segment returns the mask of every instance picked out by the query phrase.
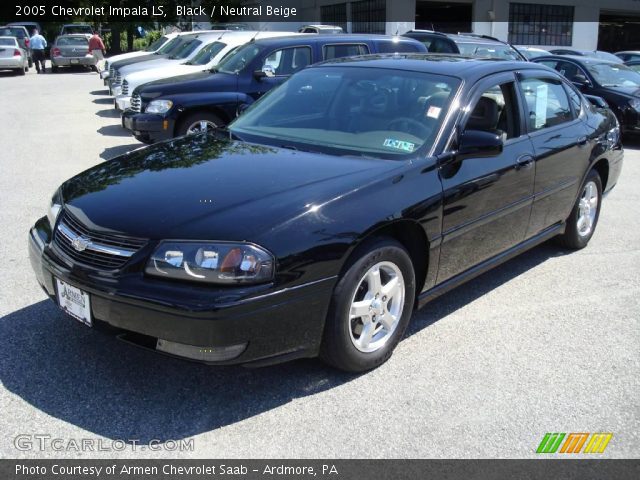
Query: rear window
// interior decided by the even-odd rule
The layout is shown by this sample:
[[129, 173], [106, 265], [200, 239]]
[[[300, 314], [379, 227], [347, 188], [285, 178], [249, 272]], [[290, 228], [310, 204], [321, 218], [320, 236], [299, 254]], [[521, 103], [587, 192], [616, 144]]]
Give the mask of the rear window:
[[21, 39], [26, 37], [27, 36], [23, 27], [4, 27], [0, 29], [0, 36], [13, 36]]
[[368, 46], [365, 44], [348, 44], [339, 44], [325, 45], [323, 48], [323, 59], [328, 60], [338, 58], [368, 54], [369, 52]]
[[0, 38], [0, 46], [10, 46], [14, 47], [18, 44], [16, 44], [16, 40], [13, 38]]
[[491, 58], [509, 60], [522, 60], [516, 51], [508, 45], [499, 44], [477, 43], [471, 43], [467, 42], [461, 43], [456, 42], [461, 54], [471, 56], [485, 58]]
[[56, 45], [61, 46], [84, 46], [88, 45], [88, 39], [84, 37], [59, 37], [56, 42]]
[[82, 26], [73, 25], [69, 26], [64, 26], [62, 31], [66, 34], [91, 34], [93, 33], [92, 28], [91, 26]]
[[416, 44], [412, 42], [383, 41], [378, 43], [378, 53], [399, 53], [404, 52], [408, 53], [413, 52], [418, 52], [422, 51], [419, 44]]

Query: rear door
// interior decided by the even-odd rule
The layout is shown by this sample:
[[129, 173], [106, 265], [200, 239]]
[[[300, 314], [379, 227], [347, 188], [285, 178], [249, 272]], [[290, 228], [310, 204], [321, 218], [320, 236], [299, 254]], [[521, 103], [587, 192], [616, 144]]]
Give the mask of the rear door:
[[534, 201], [527, 236], [531, 236], [556, 223], [566, 220], [575, 200], [582, 176], [588, 166], [590, 153], [587, 144], [587, 131], [581, 117], [580, 106], [575, 104], [570, 98], [571, 89], [559, 78], [551, 73], [542, 71], [519, 73], [519, 92], [526, 110], [525, 122], [529, 137], [534, 147], [536, 170], [534, 193]]

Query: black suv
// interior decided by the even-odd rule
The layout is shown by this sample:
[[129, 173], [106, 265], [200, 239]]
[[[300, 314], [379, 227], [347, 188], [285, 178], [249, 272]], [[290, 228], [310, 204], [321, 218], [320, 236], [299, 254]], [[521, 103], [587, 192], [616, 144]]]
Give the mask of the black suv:
[[132, 131], [135, 137], [142, 142], [149, 143], [181, 135], [197, 133], [228, 124], [238, 113], [274, 87], [281, 84], [294, 73], [309, 65], [325, 60], [373, 53], [426, 52], [426, 48], [422, 43], [409, 38], [378, 35], [325, 35], [319, 34], [259, 39], [246, 44], [229, 56], [215, 68], [198, 73], [160, 80], [141, 85], [132, 92], [131, 109], [124, 112], [122, 118], [123, 127]]

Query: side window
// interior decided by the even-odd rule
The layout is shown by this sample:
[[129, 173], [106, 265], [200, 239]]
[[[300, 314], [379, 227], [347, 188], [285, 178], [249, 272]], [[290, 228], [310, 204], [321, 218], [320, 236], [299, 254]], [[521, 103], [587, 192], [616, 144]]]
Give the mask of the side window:
[[428, 47], [428, 51], [432, 53], [457, 53], [457, 49], [455, 48], [455, 44], [452, 44], [448, 41], [441, 39], [434, 39]]
[[311, 64], [311, 47], [296, 47], [283, 49], [272, 52], [264, 61], [263, 66], [269, 66], [273, 68], [276, 76], [288, 76], [302, 69]]
[[377, 43], [378, 53], [390, 53], [413, 52], [418, 52], [420, 47], [413, 43], [405, 42], [401, 42], [381, 41]]
[[515, 92], [515, 86], [514, 82], [509, 82], [496, 85], [484, 91], [474, 106], [468, 119], [465, 126], [465, 130], [479, 130], [497, 134], [506, 139], [514, 138], [520, 136], [520, 123]]
[[561, 83], [550, 79], [536, 78], [529, 78], [521, 81], [521, 85], [525, 96], [528, 116], [527, 120], [530, 131], [535, 131], [554, 126], [573, 120], [568, 97]]
[[571, 62], [561, 61], [556, 65], [556, 70], [567, 79], [572, 82], [584, 82], [587, 78], [585, 74], [581, 68], [577, 65]]
[[330, 45], [325, 45], [323, 48], [323, 59], [327, 60], [351, 56], [364, 55], [369, 53], [368, 45], [362, 44], [334, 44]]
[[555, 70], [557, 70], [557, 68], [558, 62], [554, 60], [547, 60], [538, 62], [536, 63], [539, 63]]
[[581, 96], [577, 93], [575, 89], [565, 84], [565, 89], [566, 89], [574, 111], [575, 117], [579, 116], [582, 110], [582, 101]]

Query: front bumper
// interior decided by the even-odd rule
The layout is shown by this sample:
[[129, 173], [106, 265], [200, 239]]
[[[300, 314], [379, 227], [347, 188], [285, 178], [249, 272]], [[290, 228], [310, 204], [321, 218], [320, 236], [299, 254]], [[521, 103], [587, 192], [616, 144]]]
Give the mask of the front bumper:
[[335, 282], [335, 277], [276, 291], [269, 284], [244, 289], [194, 286], [148, 278], [142, 273], [129, 272], [114, 276], [83, 267], [58, 257], [50, 245], [51, 232], [46, 217], [42, 217], [32, 228], [29, 235], [29, 257], [38, 282], [52, 300], [56, 299], [55, 277], [90, 294], [91, 314], [95, 328], [112, 332], [141, 346], [158, 351], [158, 340], [215, 350], [230, 346], [247, 344], [238, 357], [204, 364], [271, 364], [290, 359], [316, 356], [319, 350], [327, 310]]
[[117, 108], [118, 109], [123, 111], [129, 108], [131, 104], [131, 97], [127, 95], [118, 95], [115, 100]]
[[109, 72], [108, 70], [104, 70], [100, 72], [100, 76], [106, 86], [109, 76]]
[[59, 67], [80, 65], [83, 66], [94, 66], [97, 62], [96, 58], [92, 55], [87, 55], [80, 57], [53, 57], [51, 60], [53, 66]]
[[128, 110], [123, 113], [121, 119], [123, 128], [130, 130], [138, 140], [148, 143], [152, 143], [173, 138], [175, 129], [175, 120], [159, 114], [154, 114], [138, 113]]

